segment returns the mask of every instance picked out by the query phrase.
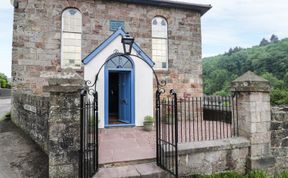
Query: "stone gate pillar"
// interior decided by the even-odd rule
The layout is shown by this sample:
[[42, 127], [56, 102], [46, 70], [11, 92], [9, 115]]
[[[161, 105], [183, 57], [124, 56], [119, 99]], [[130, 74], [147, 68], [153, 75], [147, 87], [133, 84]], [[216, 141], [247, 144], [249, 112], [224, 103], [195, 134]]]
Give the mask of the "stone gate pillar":
[[275, 160], [271, 154], [270, 127], [271, 119], [270, 92], [270, 86], [268, 81], [256, 75], [253, 72], [249, 71], [232, 82], [232, 87], [231, 89], [237, 96], [238, 119], [239, 135], [245, 137], [249, 139], [251, 143], [249, 157], [247, 161], [247, 168], [251, 170], [263, 169], [268, 170], [274, 166]]
[[80, 104], [80, 91], [83, 85], [83, 80], [78, 74], [74, 73], [66, 73], [64, 72], [52, 78], [48, 79], [49, 86], [44, 87], [44, 91], [50, 93], [50, 104], [48, 124], [48, 145], [49, 167], [49, 177], [58, 178], [74, 177], [78, 177], [78, 163], [79, 155], [78, 153], [80, 141], [80, 112], [79, 108]]

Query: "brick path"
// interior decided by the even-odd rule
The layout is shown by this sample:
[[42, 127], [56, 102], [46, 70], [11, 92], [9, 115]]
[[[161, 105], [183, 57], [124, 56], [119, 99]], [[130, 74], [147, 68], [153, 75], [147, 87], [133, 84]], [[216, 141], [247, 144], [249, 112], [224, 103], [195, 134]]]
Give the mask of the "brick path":
[[[155, 130], [150, 132], [144, 131], [142, 127], [127, 128], [123, 127], [117, 127], [119, 128], [100, 129], [99, 140], [99, 163], [103, 164], [141, 160], [152, 159], [156, 158], [156, 134]], [[208, 121], [196, 122], [197, 121], [193, 121], [185, 123], [183, 121], [182, 128], [180, 124], [178, 126], [178, 133], [179, 143], [194, 141], [208, 140], [212, 140], [231, 137], [231, 125], [223, 122]], [[162, 124], [162, 132], [166, 136], [165, 140], [172, 141], [171, 133], [173, 125], [169, 124]], [[168, 131], [171, 135], [169, 136]]]
[[156, 138], [155, 140], [156, 135], [155, 131], [147, 132], [143, 130], [144, 129], [140, 127], [128, 128], [120, 127], [118, 128], [100, 129], [99, 140], [99, 163], [104, 164], [116, 162], [120, 162], [140, 160], [152, 159], [156, 158], [156, 153], [155, 146]]

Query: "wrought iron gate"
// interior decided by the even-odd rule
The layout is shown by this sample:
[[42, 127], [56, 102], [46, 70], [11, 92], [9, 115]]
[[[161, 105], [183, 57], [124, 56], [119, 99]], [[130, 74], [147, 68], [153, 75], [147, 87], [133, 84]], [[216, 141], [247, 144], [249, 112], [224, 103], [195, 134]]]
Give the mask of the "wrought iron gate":
[[[164, 81], [159, 81], [155, 71], [147, 62], [137, 55], [129, 54], [129, 55], [137, 58], [147, 63], [153, 72], [156, 82], [157, 91], [156, 92], [156, 142], [157, 165], [168, 172], [172, 175], [178, 178], [178, 128], [177, 95], [174, 90], [169, 91], [171, 96], [161, 102], [160, 97], [163, 92], [165, 92], [163, 88], [167, 83]], [[81, 92], [81, 108], [80, 112], [81, 118], [80, 150], [79, 159], [79, 178], [88, 178], [93, 176], [98, 170], [99, 165], [98, 156], [98, 150], [99, 146], [98, 141], [98, 94], [96, 90], [97, 81], [101, 70], [112, 58], [108, 58], [100, 67], [95, 77], [95, 81], [91, 86], [91, 81], [86, 81], [86, 87]], [[127, 58], [127, 55], [116, 52], [114, 57], [118, 56]], [[94, 89], [90, 88], [94, 87]]]
[[177, 108], [177, 95], [175, 91], [171, 89], [170, 93], [170, 97], [161, 100], [161, 91], [156, 91], [156, 124], [157, 156], [157, 165], [171, 174], [178, 178], [178, 121], [177, 117], [178, 113]]
[[98, 93], [88, 87], [87, 87], [81, 91], [80, 102], [80, 141], [79, 162], [79, 178], [91, 178], [98, 170]]

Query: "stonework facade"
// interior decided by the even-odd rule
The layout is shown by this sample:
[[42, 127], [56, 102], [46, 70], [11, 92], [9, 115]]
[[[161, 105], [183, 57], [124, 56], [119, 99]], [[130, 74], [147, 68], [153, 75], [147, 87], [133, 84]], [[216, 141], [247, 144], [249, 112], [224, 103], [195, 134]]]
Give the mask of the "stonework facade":
[[[156, 16], [161, 16], [167, 19], [168, 25], [168, 45], [169, 57], [168, 64], [169, 68], [168, 71], [159, 71], [160, 79], [165, 79], [167, 82], [167, 88], [175, 88], [180, 93], [195, 96], [201, 96], [203, 91], [202, 86], [201, 44], [201, 25], [200, 20], [201, 14], [195, 11], [180, 9], [127, 3], [112, 1], [103, 1], [99, 0], [93, 1], [72, 0], [66, 1], [61, 1], [53, 0], [49, 1], [43, 0], [37, 1], [19, 0], [19, 8], [15, 8], [14, 15], [13, 50], [12, 58], [13, 64], [12, 74], [14, 86], [17, 91], [21, 91], [38, 95], [42, 95], [44, 86], [48, 84], [46, 79], [47, 73], [61, 72], [61, 16], [64, 9], [70, 7], [78, 8], [82, 14], [82, 59], [86, 56], [112, 33], [109, 29], [109, 20], [115, 20], [124, 21], [125, 25], [125, 31], [129, 32], [137, 41], [147, 54], [151, 57], [151, 21]], [[83, 68], [77, 72], [83, 73]]]
[[[200, 18], [203, 13], [196, 10], [139, 4], [108, 0], [19, 0], [14, 12], [13, 50], [12, 57], [13, 97], [12, 118], [14, 122], [33, 138], [49, 156], [49, 177], [77, 177], [78, 167], [79, 133], [79, 109], [79, 93], [82, 86], [84, 67], [76, 70], [80, 76], [73, 71], [67, 72], [61, 68], [61, 20], [62, 12], [69, 7], [76, 8], [82, 13], [82, 59], [86, 56], [113, 33], [110, 29], [110, 20], [123, 21], [125, 30], [131, 34], [148, 55], [152, 57], [151, 40], [151, 22], [154, 17], [159, 16], [164, 17], [168, 24], [168, 70], [157, 71], [160, 80], [167, 80], [167, 91], [172, 88], [176, 89], [179, 98], [187, 96], [203, 96], [202, 81], [201, 48], [201, 25]], [[270, 88], [266, 81], [249, 72], [233, 82], [232, 90], [238, 98], [239, 122], [239, 133], [241, 137], [217, 141], [199, 142], [179, 145], [179, 171], [181, 175], [202, 174], [210, 174], [228, 170], [233, 170], [243, 173], [248, 169], [262, 169], [269, 170], [271, 174], [282, 171], [288, 168], [287, 161], [288, 149], [287, 112], [281, 111], [272, 112], [272, 123], [269, 92]]]
[[[79, 110], [75, 110], [79, 105], [79, 94], [84, 77], [84, 67], [66, 73], [61, 64], [62, 12], [68, 8], [74, 8], [79, 10], [82, 16], [81, 53], [82, 59], [90, 53], [113, 33], [110, 29], [110, 21], [124, 21], [124, 30], [130, 34], [148, 56], [152, 56], [152, 19], [157, 16], [165, 18], [168, 24], [168, 70], [157, 71], [159, 79], [167, 82], [167, 91], [172, 88], [176, 89], [180, 96], [203, 96], [202, 81], [201, 44], [201, 25], [200, 18], [210, 7], [198, 7], [201, 9], [189, 9], [183, 4], [177, 7], [172, 6], [152, 5], [144, 1], [140, 4], [133, 1], [97, 0], [18, 0], [14, 9], [13, 43], [12, 58], [13, 97], [12, 118], [14, 122], [33, 138], [47, 154], [49, 158], [49, 177], [76, 177], [78, 173], [79, 127]], [[75, 71], [79, 74], [76, 78]]]
[[285, 107], [273, 107], [272, 109], [271, 124], [271, 144], [272, 154], [275, 158], [276, 159], [275, 168], [275, 173], [280, 173], [286, 171], [287, 171], [288, 166], [287, 162], [288, 156], [288, 108], [287, 106]]

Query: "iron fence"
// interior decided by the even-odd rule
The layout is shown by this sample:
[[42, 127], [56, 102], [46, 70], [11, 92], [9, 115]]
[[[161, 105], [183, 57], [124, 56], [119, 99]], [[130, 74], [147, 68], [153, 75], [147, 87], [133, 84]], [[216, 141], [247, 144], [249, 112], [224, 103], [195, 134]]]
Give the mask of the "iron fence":
[[80, 139], [79, 162], [79, 177], [82, 178], [88, 178], [93, 177], [93, 176], [98, 170], [98, 97], [97, 93], [90, 94], [88, 90], [82, 90], [81, 92], [80, 105], [81, 105], [80, 112]]
[[[237, 98], [235, 97], [227, 96], [223, 97], [219, 96], [206, 96], [202, 97], [194, 97], [182, 98], [177, 100], [177, 112], [178, 138], [178, 142], [181, 143], [196, 141], [212, 140], [228, 138], [238, 136], [238, 123], [237, 104], [236, 106]], [[163, 99], [161, 105], [161, 120], [164, 124], [169, 125], [174, 125], [173, 108], [169, 99]]]
[[[169, 172], [174, 177], [178, 178], [178, 128], [177, 115], [178, 111], [177, 106], [177, 95], [175, 91], [171, 89], [170, 93], [171, 99], [169, 96], [166, 100], [162, 100], [162, 102], [160, 105], [160, 95], [157, 95], [157, 102], [156, 106], [157, 116], [156, 122], [158, 132], [157, 133], [157, 164], [165, 170]], [[163, 117], [164, 113], [167, 117]]]

